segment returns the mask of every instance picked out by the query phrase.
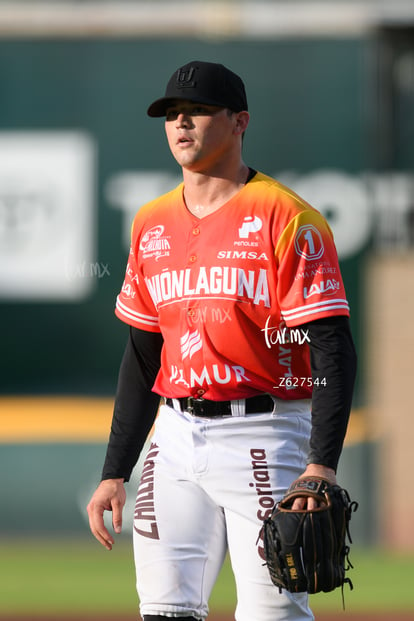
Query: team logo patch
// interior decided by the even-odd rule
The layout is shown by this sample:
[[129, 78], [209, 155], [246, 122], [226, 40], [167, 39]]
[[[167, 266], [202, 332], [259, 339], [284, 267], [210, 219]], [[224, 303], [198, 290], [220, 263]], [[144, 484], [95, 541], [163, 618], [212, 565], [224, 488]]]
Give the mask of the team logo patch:
[[146, 231], [140, 241], [140, 249], [143, 253], [144, 258], [149, 258], [153, 256], [157, 259], [163, 256], [168, 256], [170, 253], [171, 247], [167, 237], [164, 234], [164, 225], [157, 225]]
[[324, 246], [322, 236], [316, 227], [310, 224], [304, 225], [299, 228], [295, 236], [294, 245], [296, 253], [307, 260], [315, 260], [320, 258], [324, 253]]
[[187, 70], [183, 69], [178, 69], [176, 76], [176, 87], [180, 89], [181, 88], [195, 88], [196, 83], [193, 79], [195, 71], [195, 67], [191, 67]]

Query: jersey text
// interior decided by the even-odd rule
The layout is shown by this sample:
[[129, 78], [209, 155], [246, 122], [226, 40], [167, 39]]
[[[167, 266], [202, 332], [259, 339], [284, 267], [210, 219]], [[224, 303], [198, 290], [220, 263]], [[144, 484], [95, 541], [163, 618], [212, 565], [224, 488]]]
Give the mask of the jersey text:
[[237, 267], [200, 267], [198, 272], [189, 268], [177, 271], [164, 271], [150, 278], [145, 279], [148, 290], [156, 307], [163, 303], [172, 302], [186, 297], [203, 296], [235, 296], [252, 300], [257, 305], [263, 303], [266, 307], [270, 307], [270, 300], [267, 270], [261, 269], [257, 271], [251, 270], [247, 271]]

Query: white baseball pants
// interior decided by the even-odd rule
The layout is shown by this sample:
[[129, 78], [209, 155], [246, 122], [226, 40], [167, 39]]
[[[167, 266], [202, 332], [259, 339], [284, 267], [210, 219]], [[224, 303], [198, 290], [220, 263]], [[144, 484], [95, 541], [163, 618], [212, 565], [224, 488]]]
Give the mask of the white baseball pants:
[[148, 454], [144, 462], [134, 515], [134, 553], [141, 615], [191, 616], [204, 620], [208, 613], [208, 600], [228, 549], [235, 578], [237, 594], [236, 621], [309, 621], [314, 618], [309, 608], [307, 594], [282, 593], [272, 584], [261, 553], [262, 544], [258, 537], [262, 521], [285, 492], [292, 481], [305, 470], [310, 430], [310, 400], [289, 401], [276, 400], [274, 412], [269, 413], [219, 418], [198, 418], [166, 406], [161, 406]]

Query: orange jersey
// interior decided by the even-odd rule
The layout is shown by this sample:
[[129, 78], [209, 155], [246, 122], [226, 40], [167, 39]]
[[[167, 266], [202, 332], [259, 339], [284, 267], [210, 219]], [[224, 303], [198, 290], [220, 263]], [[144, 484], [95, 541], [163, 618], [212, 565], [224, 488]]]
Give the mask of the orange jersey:
[[133, 224], [131, 249], [122, 290], [117, 299], [116, 314], [123, 321], [142, 330], [161, 332], [164, 339], [160, 370], [154, 386], [155, 393], [168, 397], [195, 396], [215, 400], [239, 399], [265, 392], [284, 399], [309, 398], [312, 392], [307, 331], [303, 326], [306, 322], [335, 315], [350, 315], [331, 229], [322, 215], [289, 189], [261, 173], [257, 173], [242, 189], [216, 212], [199, 220], [187, 210], [183, 198], [183, 184], [139, 209]]

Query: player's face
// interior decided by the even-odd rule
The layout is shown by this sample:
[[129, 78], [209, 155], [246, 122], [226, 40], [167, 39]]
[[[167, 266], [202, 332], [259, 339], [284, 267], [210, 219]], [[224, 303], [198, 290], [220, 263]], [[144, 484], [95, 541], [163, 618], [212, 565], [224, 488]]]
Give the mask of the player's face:
[[237, 139], [242, 134], [237, 128], [237, 114], [230, 112], [226, 109], [214, 106], [187, 101], [176, 101], [174, 105], [168, 108], [166, 114], [165, 128], [169, 146], [174, 157], [181, 166], [191, 171], [205, 172], [212, 169], [238, 145]]

